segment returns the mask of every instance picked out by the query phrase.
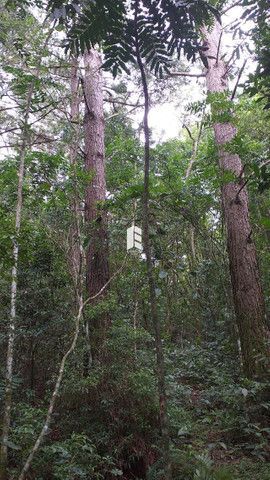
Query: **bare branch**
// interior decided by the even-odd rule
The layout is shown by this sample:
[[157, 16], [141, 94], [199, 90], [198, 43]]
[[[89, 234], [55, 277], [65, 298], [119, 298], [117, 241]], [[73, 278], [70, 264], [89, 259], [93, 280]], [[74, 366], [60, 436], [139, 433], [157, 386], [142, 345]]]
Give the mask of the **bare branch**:
[[125, 118], [128, 114], [129, 115], [139, 107], [136, 106], [132, 108], [128, 111], [124, 113], [122, 112], [118, 112], [108, 116], [107, 118], [106, 116], [106, 120], [109, 120], [120, 115], [123, 115]]
[[[245, 187], [251, 178], [253, 177], [254, 173], [253, 173], [249, 175], [246, 180], [245, 180], [236, 194], [235, 199], [236, 204], [238, 200], [239, 203], [239, 195], [241, 192]], [[265, 166], [269, 164], [270, 164], [270, 160], [268, 160], [259, 165], [259, 167], [260, 169]]]
[[242, 0], [238, 0], [240, 1], [235, 2], [231, 5], [224, 9], [221, 13], [223, 15], [225, 14], [233, 8], [242, 4]]
[[0, 131], [0, 135], [3, 135], [8, 133], [13, 132], [17, 130], [21, 130], [21, 127], [12, 127], [10, 128], [5, 129], [7, 130]]
[[243, 41], [239, 43], [240, 44], [236, 46], [233, 51], [228, 61], [226, 61], [227, 70], [228, 72], [228, 67], [229, 67], [232, 61], [233, 60], [237, 50], [239, 48], [243, 45], [245, 41], [243, 39]]
[[232, 94], [230, 99], [233, 100], [236, 94], [237, 89], [243, 72], [247, 62], [247, 59], [246, 59], [243, 64], [240, 70], [239, 71], [235, 86], [234, 87]]
[[219, 59], [219, 55], [221, 44], [222, 37], [223, 33], [222, 29], [219, 37], [219, 39], [217, 51], [216, 61], [216, 65], [218, 65]]
[[185, 127], [188, 131], [193, 144], [191, 158], [186, 172], [185, 179], [189, 179], [188, 178], [190, 175], [193, 165], [196, 160], [197, 154], [198, 149], [202, 134], [203, 130], [204, 116], [204, 112], [203, 110], [203, 115], [199, 125], [197, 136], [197, 138], [195, 138], [190, 134], [189, 130], [185, 125]]
[[144, 107], [144, 105], [142, 104], [137, 103], [135, 104], [126, 102], [113, 99], [104, 99], [104, 102], [112, 103], [112, 104], [116, 103], [120, 105], [126, 106], [137, 107], [135, 108], [140, 107]]
[[190, 129], [189, 128], [186, 124], [183, 124], [183, 129], [184, 127], [187, 131], [189, 136], [193, 143], [194, 141], [195, 143], [195, 140], [191, 133]]
[[206, 76], [205, 73], [197, 73], [181, 72], [170, 72], [169, 77], [176, 77], [180, 76], [185, 77], [197, 78], [201, 78]]

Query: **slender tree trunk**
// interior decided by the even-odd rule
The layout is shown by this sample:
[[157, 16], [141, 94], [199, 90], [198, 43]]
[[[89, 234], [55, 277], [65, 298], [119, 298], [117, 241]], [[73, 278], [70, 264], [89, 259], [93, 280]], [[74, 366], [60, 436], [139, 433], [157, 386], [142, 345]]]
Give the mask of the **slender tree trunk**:
[[80, 138], [80, 102], [81, 100], [79, 92], [79, 80], [78, 69], [79, 67], [77, 58], [72, 58], [70, 87], [71, 89], [70, 116], [70, 123], [72, 131], [72, 136], [70, 144], [70, 163], [72, 171], [71, 171], [73, 182], [73, 196], [71, 201], [72, 219], [70, 230], [70, 254], [69, 258], [71, 275], [73, 279], [76, 293], [78, 288], [77, 282], [80, 277], [81, 256], [80, 247], [80, 239], [78, 236], [78, 231], [80, 231], [77, 226], [77, 222], [80, 221], [79, 204], [79, 198], [77, 176], [77, 165], [78, 153]]
[[[21, 223], [23, 199], [23, 187], [25, 163], [25, 159], [29, 143], [29, 124], [28, 124], [33, 94], [34, 93], [35, 79], [30, 84], [26, 99], [22, 130], [21, 133], [21, 144], [18, 157], [19, 157], [18, 182], [17, 191], [17, 201], [15, 215], [15, 232], [13, 242], [13, 265], [11, 273], [11, 298], [8, 339], [6, 362], [5, 387], [3, 416], [2, 427], [2, 434], [0, 452], [0, 480], [7, 480], [8, 453], [8, 442], [11, 419], [12, 397], [13, 366], [14, 360], [14, 347], [16, 326], [17, 304], [18, 270], [19, 248], [19, 239], [21, 228]], [[46, 37], [43, 48], [46, 48], [52, 33], [53, 29], [51, 29]], [[36, 71], [36, 78], [39, 77], [42, 56], [40, 56]], [[46, 18], [43, 23], [45, 26]]]
[[[221, 51], [222, 35], [221, 25], [216, 21], [214, 26], [210, 30], [202, 29], [207, 49], [204, 54], [208, 63], [206, 78], [208, 92], [212, 94], [221, 94], [220, 99], [223, 108], [218, 107], [218, 103], [213, 96], [212, 110], [214, 118], [214, 134], [218, 150], [219, 162], [222, 171], [233, 173], [237, 179], [222, 186], [222, 199], [227, 235], [227, 244], [229, 259], [231, 280], [236, 317], [240, 338], [244, 372], [249, 377], [261, 377], [267, 372], [266, 362], [261, 359], [268, 356], [269, 352], [267, 345], [268, 334], [265, 322], [264, 298], [260, 278], [255, 246], [252, 237], [252, 230], [249, 218], [248, 195], [246, 188], [244, 187], [243, 168], [240, 157], [236, 154], [230, 152], [228, 146], [236, 136], [236, 129], [228, 117], [230, 107], [224, 108], [224, 101], [228, 87], [226, 64], [222, 59]], [[223, 120], [222, 115], [227, 117]]]
[[[71, 90], [70, 119], [72, 131], [72, 138], [70, 146], [70, 163], [72, 168], [73, 188], [73, 197], [71, 201], [72, 219], [70, 230], [70, 254], [69, 261], [71, 274], [73, 279], [76, 299], [76, 303], [82, 292], [81, 278], [82, 274], [81, 269], [85, 270], [84, 253], [82, 247], [81, 230], [82, 216], [80, 212], [80, 203], [78, 187], [77, 172], [78, 153], [80, 140], [80, 108], [81, 98], [79, 86], [79, 63], [76, 57], [72, 58], [71, 76], [71, 80], [70, 84]], [[90, 337], [89, 326], [88, 322], [85, 322], [84, 328], [86, 347], [86, 353], [84, 361], [85, 373], [88, 374], [92, 363], [92, 355]]]
[[[100, 53], [93, 49], [84, 54], [85, 75], [83, 86], [85, 105], [84, 134], [85, 136], [85, 166], [86, 170], [92, 177], [86, 189], [85, 200], [85, 218], [89, 240], [89, 244], [86, 256], [86, 273], [87, 291], [89, 296], [94, 296], [107, 281], [109, 277], [108, 250], [107, 225], [107, 216], [103, 206], [106, 196], [104, 132], [103, 89], [103, 84]], [[95, 336], [99, 345], [103, 343], [110, 320], [108, 314], [103, 314], [92, 323], [91, 330], [95, 332]]]
[[19, 167], [18, 176], [17, 199], [15, 218], [15, 233], [13, 241], [13, 265], [11, 273], [11, 300], [9, 324], [8, 343], [6, 361], [6, 382], [4, 402], [4, 409], [2, 427], [2, 435], [0, 455], [0, 480], [5, 480], [7, 477], [7, 463], [8, 447], [7, 445], [9, 434], [11, 418], [12, 396], [13, 365], [14, 361], [14, 347], [16, 324], [17, 296], [18, 276], [19, 241], [21, 225], [21, 221], [23, 197], [23, 184], [25, 159], [28, 143], [28, 122], [32, 97], [33, 93], [34, 83], [32, 82], [29, 89], [26, 102], [23, 127], [21, 136], [22, 144], [19, 153]]
[[[136, 38], [136, 53], [138, 66], [140, 70], [144, 96], [144, 118], [143, 122], [145, 146], [144, 147], [144, 183], [143, 206], [143, 233], [144, 251], [146, 256], [147, 274], [148, 278], [151, 318], [153, 326], [155, 338], [156, 361], [157, 371], [157, 376], [159, 400], [159, 411], [161, 434], [162, 439], [164, 479], [171, 480], [172, 476], [171, 470], [170, 451], [170, 445], [169, 426], [167, 410], [167, 399], [165, 377], [165, 365], [161, 334], [161, 324], [158, 311], [154, 274], [152, 261], [151, 248], [149, 233], [149, 186], [150, 164], [150, 134], [148, 121], [149, 109], [149, 95], [146, 75], [140, 52], [138, 36]], [[138, 4], [135, 13], [135, 25], [137, 24]]]
[[[186, 171], [185, 178], [188, 179], [191, 173], [192, 169], [197, 157], [197, 153], [203, 130], [203, 116], [200, 122], [197, 134], [198, 135], [194, 138], [191, 133], [188, 127], [186, 125], [185, 127], [187, 130], [192, 142], [192, 152], [189, 164]], [[196, 257], [195, 234], [195, 229], [194, 225], [190, 225], [190, 239], [191, 255], [192, 261], [191, 260], [192, 267], [195, 263], [196, 261]], [[204, 116], [204, 111], [203, 114]]]
[[26, 460], [20, 473], [19, 480], [25, 479], [32, 464], [33, 460], [46, 436], [48, 432], [51, 421], [59, 394], [66, 365], [68, 358], [74, 351], [76, 347], [79, 335], [81, 320], [83, 316], [83, 310], [85, 303], [83, 300], [83, 249], [81, 237], [81, 215], [79, 209], [79, 201], [78, 194], [76, 170], [79, 141], [79, 107], [80, 103], [78, 75], [78, 63], [76, 59], [72, 59], [71, 78], [71, 101], [70, 105], [71, 121], [71, 125], [73, 128], [73, 137], [70, 146], [70, 163], [73, 168], [73, 196], [71, 200], [71, 206], [73, 213], [71, 228], [70, 243], [71, 254], [68, 260], [75, 288], [76, 304], [75, 324], [71, 344], [63, 356], [60, 364], [56, 381], [49, 405], [44, 423]]
[[[186, 125], [185, 127], [187, 130], [192, 142], [192, 152], [191, 156], [186, 172], [185, 176], [186, 180], [190, 176], [192, 169], [197, 157], [197, 154], [199, 145], [203, 131], [203, 116], [198, 127], [198, 131], [196, 137], [194, 138], [190, 131], [188, 127]], [[203, 114], [204, 116], [204, 111]]]

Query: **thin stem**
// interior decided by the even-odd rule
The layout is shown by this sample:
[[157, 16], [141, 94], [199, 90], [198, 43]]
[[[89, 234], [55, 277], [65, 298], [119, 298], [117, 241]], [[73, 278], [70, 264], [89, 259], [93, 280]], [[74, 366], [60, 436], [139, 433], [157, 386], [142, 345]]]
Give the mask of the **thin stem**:
[[235, 97], [238, 86], [243, 72], [246, 64], [247, 62], [247, 60], [245, 60], [238, 74], [238, 75], [235, 86], [234, 87], [233, 92], [232, 92], [230, 100], [232, 101], [234, 98]]
[[187, 129], [187, 131], [192, 141], [192, 153], [191, 157], [186, 173], [185, 178], [187, 179], [190, 175], [194, 162], [196, 161], [197, 153], [201, 137], [202, 136], [203, 124], [204, 118], [203, 120], [203, 116], [200, 122], [197, 138], [195, 139], [192, 135], [189, 128], [185, 125], [182, 126]]
[[170, 72], [169, 77], [179, 77], [177, 76], [183, 77], [200, 78], [207, 76], [204, 74], [206, 73], [198, 73], [180, 72]]
[[150, 302], [151, 314], [153, 326], [155, 334], [155, 341], [158, 385], [161, 435], [162, 441], [164, 468], [164, 476], [165, 480], [171, 480], [170, 444], [167, 409], [167, 399], [165, 381], [165, 369], [161, 335], [161, 326], [158, 311], [153, 268], [151, 254], [151, 247], [149, 235], [149, 187], [150, 165], [150, 135], [148, 119], [150, 103], [149, 100], [149, 94], [147, 80], [145, 71], [140, 51], [137, 25], [138, 11], [138, 0], [135, 7], [135, 44], [137, 61], [141, 76], [144, 98], [144, 117], [143, 121], [144, 139], [144, 182], [143, 205], [143, 219], [144, 249], [146, 257]]

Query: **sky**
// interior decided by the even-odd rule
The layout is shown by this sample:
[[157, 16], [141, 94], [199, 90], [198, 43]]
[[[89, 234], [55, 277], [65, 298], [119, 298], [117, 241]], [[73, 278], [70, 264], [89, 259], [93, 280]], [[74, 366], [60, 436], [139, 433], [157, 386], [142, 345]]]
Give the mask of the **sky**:
[[[156, 106], [150, 111], [149, 118], [149, 123], [152, 130], [152, 136], [155, 142], [162, 141], [181, 135], [182, 127], [185, 119], [186, 111], [185, 109], [188, 104], [205, 98], [205, 94], [203, 91], [204, 79], [199, 79], [190, 78], [188, 84], [181, 87], [181, 107], [177, 106], [176, 102], [166, 102], [162, 105]], [[228, 51], [228, 58], [235, 47], [239, 42], [239, 38], [233, 39], [231, 32], [225, 32], [223, 36], [224, 52]], [[240, 19], [243, 11], [241, 7], [236, 6], [223, 16], [223, 25], [227, 25], [235, 20]], [[255, 68], [255, 63], [249, 58], [241, 80], [247, 79], [249, 73], [253, 72]], [[239, 59], [235, 61], [235, 65], [240, 69], [245, 58], [251, 55], [246, 51]], [[244, 32], [250, 30], [253, 25], [251, 21], [240, 25]], [[190, 67], [190, 72], [194, 71], [198, 72], [198, 66]], [[234, 88], [235, 78], [230, 83], [230, 88]], [[138, 120], [143, 115], [139, 111], [136, 116]]]
[[[179, 91], [179, 97], [174, 95], [172, 100], [161, 102], [150, 110], [149, 118], [149, 122], [152, 132], [152, 140], [156, 143], [172, 138], [179, 137], [183, 131], [183, 123], [186, 122], [187, 112], [186, 108], [188, 104], [205, 98], [205, 90], [204, 79], [200, 79], [190, 78], [182, 85], [178, 87]], [[228, 52], [228, 57], [239, 42], [239, 38], [233, 39], [231, 32], [225, 32], [223, 36], [224, 47], [224, 51]], [[236, 6], [223, 16], [223, 25], [227, 25], [237, 19], [241, 19], [242, 7]], [[250, 72], [254, 71], [255, 67], [255, 63], [249, 58], [242, 79], [245, 80]], [[141, 123], [143, 115], [142, 109], [137, 109], [133, 116], [135, 126]], [[239, 69], [242, 66], [244, 58], [250, 54], [246, 51], [240, 59], [236, 60], [236, 65]], [[254, 25], [250, 22], [245, 24], [241, 24], [242, 30], [250, 30]], [[200, 72], [200, 65], [190, 65], [190, 72]], [[230, 87], [233, 88], [235, 79], [231, 83]], [[6, 152], [2, 149], [0, 157]]]

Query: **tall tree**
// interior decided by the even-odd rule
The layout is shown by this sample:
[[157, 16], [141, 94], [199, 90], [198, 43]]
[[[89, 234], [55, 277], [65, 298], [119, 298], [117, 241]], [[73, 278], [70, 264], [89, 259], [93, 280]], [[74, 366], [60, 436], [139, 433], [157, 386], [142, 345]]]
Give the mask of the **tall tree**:
[[[101, 56], [97, 50], [92, 49], [84, 53], [85, 75], [83, 81], [83, 88], [85, 104], [84, 132], [85, 144], [85, 167], [91, 178], [86, 188], [85, 197], [85, 220], [87, 227], [87, 232], [89, 243], [86, 254], [86, 274], [87, 292], [89, 297], [93, 297], [108, 280], [109, 276], [108, 247], [107, 228], [107, 216], [103, 205], [106, 198], [105, 162], [104, 141], [104, 121], [103, 98], [103, 82], [101, 66]], [[97, 318], [91, 328], [102, 342], [104, 338], [109, 321], [108, 315], [102, 315]]]
[[264, 299], [256, 253], [256, 248], [252, 238], [252, 228], [249, 218], [248, 193], [245, 184], [243, 166], [239, 155], [233, 152], [232, 145], [237, 133], [232, 119], [230, 100], [228, 89], [228, 77], [227, 66], [222, 55], [222, 26], [217, 20], [211, 29], [202, 28], [205, 44], [205, 50], [203, 54], [207, 65], [206, 78], [207, 88], [212, 100], [212, 109], [215, 139], [218, 150], [219, 163], [221, 170], [234, 176], [235, 180], [225, 183], [222, 187], [222, 202], [227, 232], [227, 245], [229, 257], [231, 280], [237, 322], [242, 351], [244, 372], [249, 377], [261, 376], [267, 369], [265, 358], [270, 353], [267, 346], [268, 332], [265, 322], [265, 314]]

